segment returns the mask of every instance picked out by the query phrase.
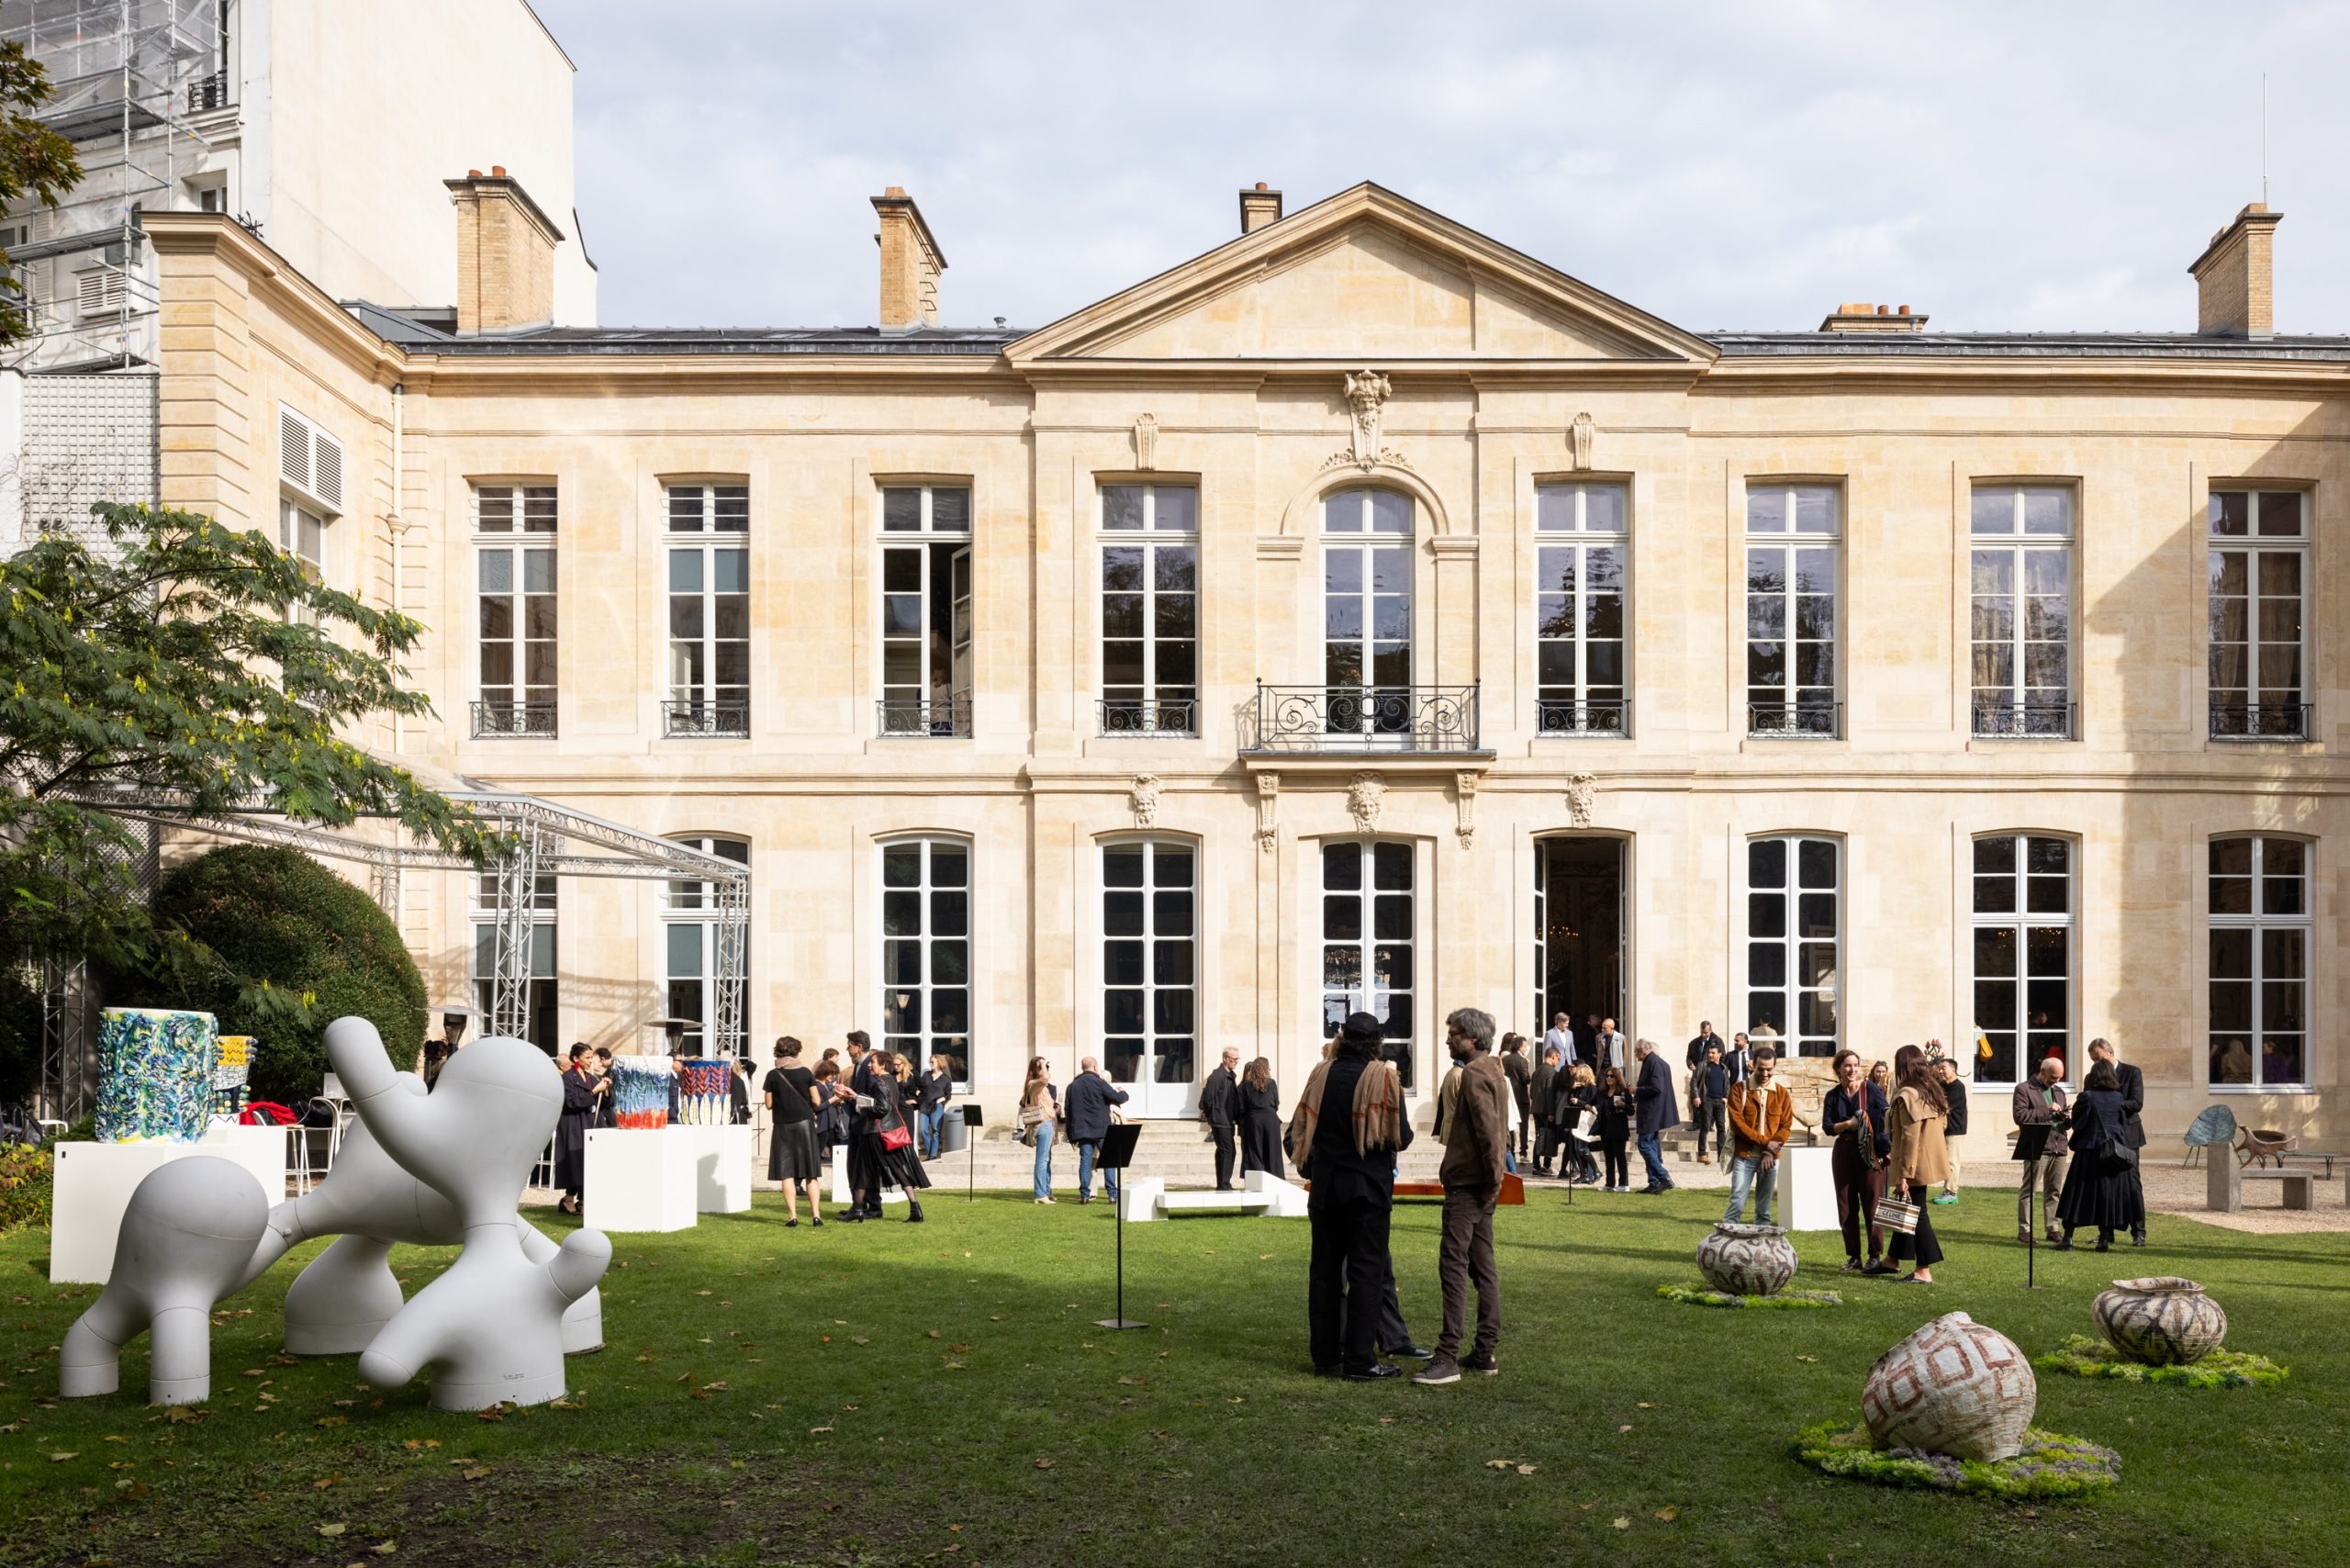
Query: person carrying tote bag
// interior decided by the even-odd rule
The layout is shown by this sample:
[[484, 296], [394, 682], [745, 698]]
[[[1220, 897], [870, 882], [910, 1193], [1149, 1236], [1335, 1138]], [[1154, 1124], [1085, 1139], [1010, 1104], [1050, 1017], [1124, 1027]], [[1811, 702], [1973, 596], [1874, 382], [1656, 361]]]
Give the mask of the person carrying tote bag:
[[1931, 1284], [1931, 1268], [1943, 1258], [1925, 1206], [1931, 1191], [1945, 1180], [1949, 1167], [1944, 1127], [1949, 1111], [1941, 1085], [1928, 1067], [1923, 1050], [1907, 1044], [1896, 1054], [1893, 1077], [1896, 1087], [1886, 1119], [1890, 1144], [1886, 1172], [1886, 1198], [1877, 1207], [1877, 1217], [1893, 1231], [1888, 1254], [1893, 1262], [1863, 1272], [1896, 1274], [1895, 1262], [1912, 1260], [1914, 1268], [1900, 1282]]

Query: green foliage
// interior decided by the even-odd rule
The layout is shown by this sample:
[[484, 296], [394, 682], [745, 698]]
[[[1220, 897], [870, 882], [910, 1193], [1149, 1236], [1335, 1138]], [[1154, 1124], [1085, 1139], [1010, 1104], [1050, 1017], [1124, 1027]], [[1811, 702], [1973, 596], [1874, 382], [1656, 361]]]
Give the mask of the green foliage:
[[1983, 1495], [2010, 1500], [2051, 1500], [2080, 1497], [2106, 1490], [2117, 1484], [2121, 1462], [2113, 1451], [2083, 1439], [2034, 1428], [2027, 1430], [2021, 1453], [1998, 1462], [1968, 1460], [1911, 1449], [1877, 1447], [1865, 1426], [1849, 1427], [1831, 1419], [1804, 1428], [1796, 1440], [1796, 1455], [1803, 1463], [1830, 1474], [1891, 1486], [1926, 1488]]
[[0, 1145], [0, 1236], [22, 1226], [49, 1224], [53, 1189], [53, 1158], [48, 1150], [28, 1145]]
[[[51, 209], [84, 174], [73, 145], [66, 138], [39, 122], [35, 113], [53, 96], [46, 68], [28, 53], [23, 42], [0, 42], [0, 207], [14, 213], [28, 195]], [[13, 289], [0, 292], [0, 343], [25, 338], [31, 325], [22, 308], [22, 294]], [[5, 250], [0, 250], [0, 277], [15, 285], [20, 280]]]
[[[152, 912], [159, 924], [220, 957], [225, 972], [185, 982], [165, 972], [108, 971], [103, 976], [109, 1005], [171, 1005], [214, 1013], [223, 1033], [255, 1036], [251, 1081], [256, 1097], [298, 1104], [318, 1092], [326, 1067], [323, 1027], [336, 1018], [356, 1014], [374, 1022], [396, 1064], [410, 1066], [427, 1022], [425, 984], [393, 923], [364, 891], [320, 864], [289, 848], [239, 845], [214, 849], [174, 868], [156, 890]], [[254, 1005], [246, 993], [258, 988], [301, 1000], [301, 1011]]]
[[2276, 1385], [2286, 1380], [2289, 1371], [2261, 1355], [2217, 1349], [2192, 1364], [2153, 1366], [2128, 1360], [2105, 1342], [2075, 1333], [2056, 1350], [2037, 1358], [2034, 1363], [2039, 1369], [2083, 1377], [2108, 1378], [2138, 1383], [2155, 1383], [2205, 1389]]
[[1668, 1284], [1658, 1287], [1657, 1294], [1662, 1298], [1684, 1304], [1725, 1308], [1781, 1309], [1815, 1309], [1842, 1306], [1842, 1297], [1835, 1291], [1785, 1290], [1767, 1296], [1730, 1294], [1697, 1285]]

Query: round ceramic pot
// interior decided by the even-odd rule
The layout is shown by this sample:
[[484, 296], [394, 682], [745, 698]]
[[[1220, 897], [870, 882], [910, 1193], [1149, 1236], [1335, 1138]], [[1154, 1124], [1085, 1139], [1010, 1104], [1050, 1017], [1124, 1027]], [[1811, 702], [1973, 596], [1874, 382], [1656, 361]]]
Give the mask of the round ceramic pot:
[[2193, 1363], [2221, 1344], [2228, 1325], [2223, 1309], [2195, 1282], [2177, 1276], [2113, 1281], [2113, 1287], [2095, 1298], [2092, 1314], [2103, 1336], [2117, 1352], [2133, 1361], [2154, 1366]]
[[1954, 1311], [1930, 1322], [1893, 1347], [1871, 1369], [1864, 1389], [1862, 1410], [1868, 1428], [1880, 1446], [1910, 1448], [1963, 1459], [1999, 1461], [2018, 1454], [2036, 1408], [2036, 1380], [2025, 1354], [2010, 1338]]
[[1797, 1271], [1797, 1256], [1783, 1227], [1718, 1222], [1696, 1248], [1695, 1261], [1711, 1288], [1727, 1294], [1768, 1296], [1785, 1287]]

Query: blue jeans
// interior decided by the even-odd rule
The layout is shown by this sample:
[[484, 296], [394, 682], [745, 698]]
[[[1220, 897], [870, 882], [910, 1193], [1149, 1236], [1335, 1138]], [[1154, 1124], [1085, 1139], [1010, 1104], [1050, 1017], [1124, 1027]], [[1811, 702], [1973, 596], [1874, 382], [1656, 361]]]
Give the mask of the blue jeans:
[[[1094, 1163], [1100, 1153], [1100, 1140], [1079, 1140], [1076, 1145], [1079, 1154], [1078, 1182], [1081, 1197], [1090, 1196]], [[1115, 1170], [1104, 1168], [1102, 1173], [1105, 1193], [1114, 1203], [1118, 1196], [1118, 1174]]]
[[1038, 1124], [1035, 1130], [1034, 1195], [1040, 1199], [1051, 1196], [1051, 1154], [1055, 1127], [1050, 1119]]
[[1754, 1192], [1756, 1224], [1766, 1226], [1774, 1225], [1776, 1166], [1762, 1168], [1761, 1155], [1735, 1157], [1730, 1167], [1730, 1201], [1723, 1220], [1729, 1223], [1741, 1223], [1749, 1191]]
[[944, 1104], [917, 1112], [918, 1133], [923, 1159], [935, 1161], [938, 1158], [941, 1131], [946, 1108]]
[[1644, 1132], [1638, 1136], [1638, 1147], [1646, 1170], [1648, 1183], [1651, 1187], [1668, 1188], [1673, 1185], [1662, 1159], [1661, 1147], [1661, 1133]]

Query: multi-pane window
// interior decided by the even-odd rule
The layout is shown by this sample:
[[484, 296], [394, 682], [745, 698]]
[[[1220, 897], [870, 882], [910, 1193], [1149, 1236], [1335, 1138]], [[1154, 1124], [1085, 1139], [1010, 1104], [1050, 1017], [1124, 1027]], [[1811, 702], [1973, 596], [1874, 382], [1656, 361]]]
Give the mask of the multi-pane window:
[[2311, 846], [2301, 840], [2259, 835], [2215, 839], [2209, 846], [2209, 1080], [2215, 1085], [2301, 1086], [2311, 1081], [2308, 1050], [2311, 924]]
[[[554, 487], [483, 485], [474, 491], [478, 633], [478, 695], [474, 712], [474, 734], [552, 734], [555, 733], [557, 608]], [[518, 534], [543, 539], [540, 543], [509, 543]]]
[[1409, 734], [1413, 723], [1412, 565], [1413, 499], [1401, 492], [1379, 488], [1353, 488], [1333, 493], [1324, 502], [1326, 730], [1368, 736]]
[[1547, 734], [1622, 734], [1626, 728], [1626, 589], [1628, 572], [1628, 490], [1622, 484], [1584, 483], [1540, 486], [1537, 492], [1537, 577], [1536, 590], [1538, 733]]
[[970, 491], [964, 487], [923, 485], [886, 487], [881, 492], [881, 671], [880, 733], [885, 735], [968, 736], [971, 733], [973, 599]]
[[2311, 734], [2306, 678], [2307, 501], [2300, 491], [2214, 490], [2210, 494], [2209, 602], [2210, 734], [2215, 738], [2307, 739]]
[[1136, 1085], [1141, 1099], [1136, 1114], [1181, 1114], [1198, 1074], [1197, 1033], [1196, 852], [1188, 843], [1156, 841], [1109, 846], [1102, 848], [1103, 1063], [1113, 1082]]
[[2071, 676], [2074, 495], [2070, 487], [2048, 486], [1977, 486], [1973, 494], [1971, 514], [1972, 732], [1975, 736], [2068, 739], [2074, 734]]
[[1972, 884], [1974, 999], [1973, 1079], [1980, 1084], [2013, 1084], [2033, 1075], [2041, 1062], [2053, 1057], [2071, 1070], [2074, 934], [2074, 845], [2061, 836], [2003, 834], [1974, 839]]
[[1829, 485], [1773, 483], [1751, 481], [1747, 497], [1746, 583], [1748, 734], [1830, 739], [1839, 734], [1838, 655], [1841, 490]]
[[1158, 485], [1111, 485], [1102, 488], [1101, 728], [1104, 734], [1195, 734], [1198, 722], [1198, 494], [1192, 487]]
[[[674, 878], [666, 882], [663, 917], [664, 967], [668, 1017], [686, 1022], [685, 1038], [690, 1055], [738, 1057], [746, 1053], [747, 1012], [737, 1020], [737, 1033], [729, 1040], [711, 1040], [709, 1028], [718, 1016], [719, 901], [715, 883], [703, 879]], [[678, 837], [677, 843], [747, 867], [750, 846], [743, 840], [714, 835], [687, 836]], [[743, 995], [748, 1001], [747, 973]]]
[[[312, 584], [322, 583], [326, 525], [323, 519], [289, 498], [280, 498], [280, 550], [297, 565], [304, 577]], [[314, 623], [315, 618], [306, 608], [294, 607], [290, 618], [301, 623]]]
[[[532, 897], [528, 994], [529, 1024], [524, 1036], [551, 1056], [556, 1054], [560, 1036], [556, 958], [556, 876], [542, 872], [535, 879]], [[497, 938], [498, 878], [494, 871], [476, 875], [471, 974], [475, 1004], [489, 1021], [483, 1032], [495, 1032], [500, 1025], [494, 1010]]]
[[1778, 836], [1750, 840], [1747, 848], [1747, 1028], [1758, 1045], [1775, 1037], [1783, 1054], [1829, 1057], [1837, 1049], [1840, 1025], [1841, 856], [1838, 841], [1817, 837]]
[[933, 1054], [952, 1057], [957, 1082], [970, 1081], [972, 854], [968, 841], [941, 836], [890, 841], [881, 846], [881, 1046], [922, 1067]]
[[1406, 1088], [1414, 1083], [1415, 907], [1415, 852], [1410, 843], [1329, 841], [1322, 847], [1322, 1014], [1325, 1038], [1337, 1031], [1349, 1014], [1365, 1011], [1380, 1019]]
[[671, 486], [667, 492], [668, 695], [664, 711], [666, 734], [747, 734], [750, 653], [746, 487], [742, 486]]

